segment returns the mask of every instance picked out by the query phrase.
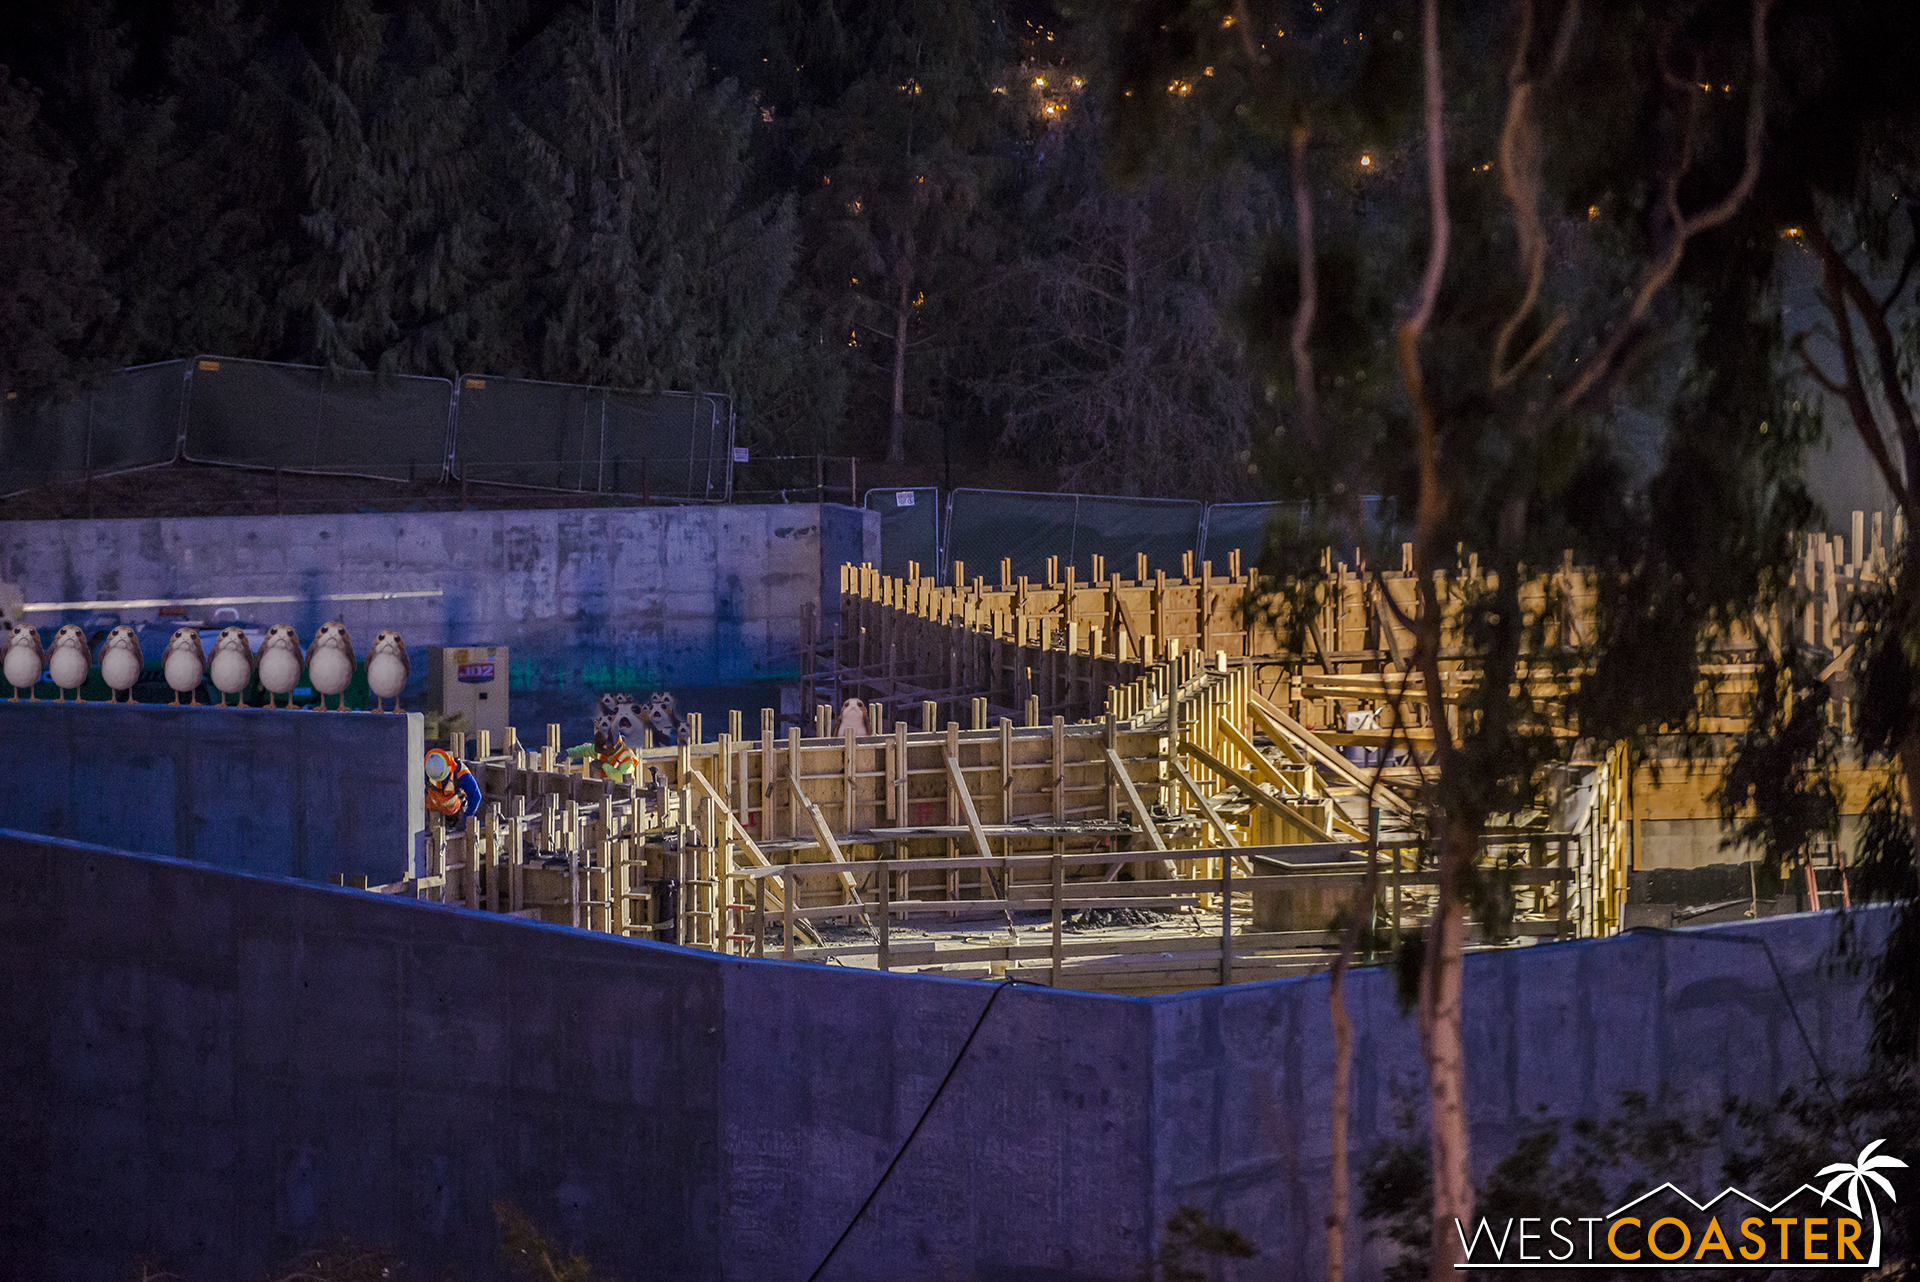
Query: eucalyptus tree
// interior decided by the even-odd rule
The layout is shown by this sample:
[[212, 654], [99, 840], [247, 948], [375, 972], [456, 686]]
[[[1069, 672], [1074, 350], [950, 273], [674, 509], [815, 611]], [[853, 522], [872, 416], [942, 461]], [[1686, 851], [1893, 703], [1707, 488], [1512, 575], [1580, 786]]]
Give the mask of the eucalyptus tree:
[[[1816, 426], [1784, 380], [1784, 336], [1775, 285], [1780, 213], [1760, 196], [1771, 142], [1793, 106], [1780, 70], [1820, 54], [1820, 7], [1763, 0], [1709, 0], [1675, 9], [1551, 0], [1465, 5], [1432, 0], [1140, 0], [1107, 17], [1123, 158], [1145, 165], [1170, 143], [1230, 157], [1283, 150], [1293, 213], [1247, 300], [1261, 398], [1274, 407], [1266, 461], [1274, 481], [1330, 510], [1339, 547], [1363, 546], [1371, 567], [1389, 563], [1358, 517], [1358, 494], [1388, 492], [1409, 512], [1419, 599], [1410, 612], [1379, 598], [1416, 637], [1409, 665], [1432, 715], [1433, 765], [1424, 785], [1438, 885], [1433, 913], [1413, 956], [1431, 1135], [1432, 1277], [1451, 1277], [1473, 1201], [1460, 1026], [1465, 915], [1490, 894], [1473, 865], [1489, 823], [1536, 800], [1546, 766], [1573, 746], [1554, 727], [1571, 716], [1584, 740], [1609, 743], [1699, 724], [1695, 690], [1703, 644], [1748, 621], [1782, 590], [1795, 534], [1813, 515], [1797, 467]], [[1553, 613], [1522, 604], [1522, 577], [1568, 552], [1599, 571], [1596, 633], [1557, 647], [1556, 677], [1579, 670], [1576, 694], [1537, 676]], [[1265, 566], [1296, 593], [1279, 605], [1297, 616], [1313, 602], [1312, 545], [1276, 542]], [[1455, 702], [1442, 674], [1442, 637], [1452, 635], [1484, 677]], [[1448, 581], [1462, 549], [1491, 575]], [[1627, 425], [1649, 416], [1659, 427], [1651, 449]]]

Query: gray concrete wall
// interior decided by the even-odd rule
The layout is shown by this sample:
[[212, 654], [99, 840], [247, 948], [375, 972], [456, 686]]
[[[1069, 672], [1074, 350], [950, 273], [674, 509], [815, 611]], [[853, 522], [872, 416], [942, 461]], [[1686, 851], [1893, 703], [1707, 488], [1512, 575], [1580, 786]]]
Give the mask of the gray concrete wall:
[[[115, 1279], [142, 1253], [192, 1280], [257, 1276], [301, 1247], [343, 1236], [391, 1244], [425, 1274], [492, 1275], [491, 1200], [508, 1198], [612, 1277], [745, 1280], [807, 1278], [854, 1215], [957, 1061], [945, 1093], [824, 1278], [1135, 1280], [1171, 1210], [1196, 1203], [1250, 1235], [1263, 1253], [1229, 1277], [1317, 1276], [1328, 1165], [1325, 1094], [1330, 1065], [1324, 980], [1279, 981], [1143, 1001], [971, 983], [736, 959], [0, 832], [0, 968], [12, 981], [0, 1024], [0, 1275]], [[1716, 1103], [1724, 1090], [1762, 1099], [1812, 1072], [1762, 953], [1729, 934], [1770, 940], [1825, 1070], [1843, 1076], [1860, 1062], [1859, 980], [1820, 972], [1833, 918], [1795, 916], [1724, 931], [1553, 946], [1468, 959], [1469, 1099], [1480, 1168], [1501, 1156], [1533, 1108], [1604, 1117], [1629, 1085], [1675, 1115]], [[1400, 1089], [1419, 1083], [1416, 1033], [1394, 1005], [1391, 976], [1366, 971], [1347, 990], [1356, 1025], [1355, 1162], [1394, 1128]], [[1375, 1277], [1380, 1258], [1366, 1248], [1351, 1276]]]
[[424, 852], [423, 718], [419, 715], [9, 701], [0, 703], [0, 826], [263, 874], [319, 880], [338, 874], [365, 875], [375, 884], [399, 880]]
[[[1619, 1114], [1622, 1091], [1644, 1091], [1659, 1115], [1699, 1121], [1716, 1114], [1727, 1096], [1771, 1102], [1787, 1087], [1806, 1087], [1818, 1074], [1758, 939], [1770, 946], [1822, 1068], [1837, 1083], [1864, 1067], [1866, 977], [1832, 973], [1822, 964], [1840, 925], [1830, 912], [1473, 955], [1465, 960], [1463, 1010], [1469, 1115], [1476, 1172], [1482, 1174], [1509, 1152], [1529, 1117], [1604, 1119]], [[1331, 1164], [1327, 1099], [1334, 1057], [1325, 975], [1155, 998], [1155, 1218], [1192, 1203], [1248, 1234], [1263, 1252], [1232, 1278], [1322, 1277]], [[1349, 974], [1344, 996], [1355, 1030], [1350, 1135], [1356, 1180], [1368, 1153], [1399, 1134], [1402, 1111], [1423, 1104], [1425, 1090], [1416, 1018], [1399, 1010], [1391, 972], [1367, 970]], [[1357, 1219], [1348, 1254], [1350, 1277], [1376, 1277], [1389, 1258]], [[1865, 945], [1884, 937], [1885, 910], [1869, 910], [1856, 916]]]
[[[394, 1245], [422, 1276], [495, 1277], [493, 1199], [509, 1199], [611, 1277], [696, 1281], [806, 1278], [832, 1247], [934, 1096], [993, 995], [991, 986], [740, 960], [320, 886], [308, 886], [0, 832], [0, 971], [10, 978], [0, 1024], [0, 1276], [117, 1280], [144, 1254], [191, 1281], [260, 1277], [301, 1248], [343, 1237]], [[1132, 1279], [1148, 1238], [1149, 1009], [1142, 1003], [1020, 988], [1005, 991], [912, 1149], [824, 1275], [834, 1279]]]
[[[291, 605], [237, 606], [243, 618], [295, 624], [304, 639], [327, 618], [342, 618], [363, 650], [379, 628], [394, 627], [413, 645], [509, 644], [516, 689], [633, 689], [725, 685], [790, 674], [800, 643], [803, 611], [810, 606], [837, 621], [837, 566], [879, 557], [879, 515], [840, 505], [786, 505], [34, 522], [0, 522], [0, 581], [19, 584], [29, 602], [294, 595], [303, 599]], [[334, 593], [440, 591], [439, 598], [331, 603], [318, 599]], [[91, 612], [28, 615], [38, 627], [99, 617]], [[121, 614], [151, 619], [151, 609]]]

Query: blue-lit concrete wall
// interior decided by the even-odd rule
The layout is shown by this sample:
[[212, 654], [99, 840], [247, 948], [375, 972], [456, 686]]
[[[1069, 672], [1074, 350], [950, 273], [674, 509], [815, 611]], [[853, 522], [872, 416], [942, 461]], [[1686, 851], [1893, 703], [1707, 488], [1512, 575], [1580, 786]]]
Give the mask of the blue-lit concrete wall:
[[0, 702], [0, 826], [275, 876], [325, 880], [336, 874], [365, 875], [376, 885], [399, 880], [424, 857], [423, 719], [421, 715], [34, 702]]
[[[392, 1245], [421, 1275], [493, 1276], [492, 1200], [510, 1199], [608, 1276], [708, 1282], [807, 1278], [848, 1225], [957, 1061], [950, 1085], [823, 1277], [837, 1281], [923, 1279], [1135, 1282], [1170, 1211], [1193, 1203], [1249, 1234], [1262, 1252], [1227, 1278], [1318, 1277], [1327, 1179], [1326, 1088], [1330, 1059], [1324, 980], [1279, 981], [1157, 999], [1122, 999], [952, 981], [737, 959], [0, 833], [0, 971], [10, 979], [0, 1029], [0, 1276], [114, 1279], [142, 1255], [188, 1278], [258, 1277], [301, 1248], [344, 1237]], [[1469, 1096], [1479, 1168], [1504, 1155], [1536, 1103], [1561, 1116], [1607, 1116], [1625, 1086], [1646, 1091], [1666, 1116], [1695, 1116], [1729, 1091], [1762, 1100], [1814, 1073], [1763, 951], [1730, 935], [1768, 940], [1823, 1068], [1838, 1079], [1861, 1066], [1860, 981], [1820, 967], [1835, 921], [1816, 915], [1655, 937], [1540, 948], [1467, 960]], [[1355, 973], [1355, 1165], [1394, 1128], [1400, 1090], [1419, 1091], [1414, 1027], [1394, 1006], [1391, 975]], [[1377, 1277], [1378, 1253], [1362, 1247], [1349, 1276]], [[1862, 915], [1864, 940], [1879, 936], [1878, 915]]]
[[[293, 605], [237, 605], [242, 619], [293, 623], [305, 639], [327, 619], [343, 619], [363, 651], [380, 628], [397, 628], [410, 645], [504, 644], [510, 646], [516, 689], [596, 690], [723, 686], [794, 674], [807, 608], [832, 625], [838, 618], [838, 566], [879, 558], [879, 515], [831, 503], [717, 507], [670, 507], [0, 523], [0, 580], [20, 585], [29, 603], [290, 595], [304, 598]], [[319, 599], [329, 594], [426, 591], [439, 597], [329, 603]], [[41, 628], [100, 619], [99, 612], [28, 615]], [[152, 619], [150, 609], [117, 613]]]

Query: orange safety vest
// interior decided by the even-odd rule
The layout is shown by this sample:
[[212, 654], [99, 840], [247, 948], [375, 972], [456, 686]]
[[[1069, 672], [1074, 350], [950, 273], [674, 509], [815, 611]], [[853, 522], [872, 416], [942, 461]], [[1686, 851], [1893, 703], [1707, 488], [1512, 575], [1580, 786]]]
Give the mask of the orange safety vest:
[[611, 746], [604, 750], [596, 750], [596, 759], [600, 766], [603, 777], [612, 778], [636, 771], [640, 763], [637, 753], [627, 745], [623, 737], [617, 737]]
[[456, 816], [464, 810], [466, 800], [460, 788], [461, 777], [469, 773], [463, 764], [443, 749], [434, 749], [431, 753], [444, 756], [451, 764], [451, 769], [444, 780], [438, 782], [428, 779], [425, 800], [427, 807], [435, 812], [448, 817]]

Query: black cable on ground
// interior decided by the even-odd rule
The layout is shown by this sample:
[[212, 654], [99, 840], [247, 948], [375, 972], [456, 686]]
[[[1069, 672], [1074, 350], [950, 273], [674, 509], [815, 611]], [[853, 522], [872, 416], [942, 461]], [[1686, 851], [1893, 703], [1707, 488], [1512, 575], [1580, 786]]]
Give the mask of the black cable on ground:
[[877, 1196], [905, 1154], [966, 1057], [976, 1037], [1001, 993], [1020, 981], [1008, 979], [997, 985], [939, 1085], [910, 1131], [868, 1195], [819, 1264], [808, 1277], [808, 1282], [816, 1282]]
[[1852, 1135], [1852, 1127], [1841, 1115], [1840, 1101], [1815, 1050], [1768, 941], [1760, 937], [1743, 934], [1673, 929], [1653, 926], [1636, 926], [1623, 933], [1630, 934], [1650, 934], [1676, 937], [1691, 942], [1714, 941], [1758, 945], [1765, 953], [1771, 970], [1821, 1085], [1835, 1109], [1836, 1116]]

